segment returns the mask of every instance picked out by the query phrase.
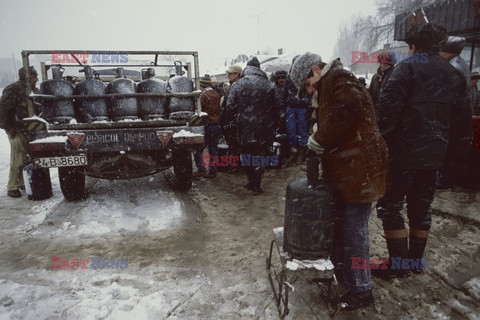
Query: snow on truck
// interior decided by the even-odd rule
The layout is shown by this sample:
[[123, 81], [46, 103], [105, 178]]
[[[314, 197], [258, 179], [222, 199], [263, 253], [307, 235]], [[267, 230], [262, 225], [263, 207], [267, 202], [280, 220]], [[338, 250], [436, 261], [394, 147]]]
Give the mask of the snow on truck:
[[[85, 176], [107, 179], [130, 179], [149, 175], [173, 167], [175, 186], [184, 192], [192, 187], [192, 152], [204, 143], [202, 118], [197, 106], [199, 78], [198, 53], [193, 51], [78, 51], [41, 50], [42, 51], [22, 51], [23, 65], [27, 71], [32, 56], [38, 56], [41, 74], [40, 93], [29, 93], [28, 103], [30, 118], [24, 119], [30, 129], [29, 140], [30, 170], [48, 172], [49, 168], [57, 167], [61, 190], [66, 200], [79, 200], [85, 196]], [[29, 174], [26, 188], [39, 188], [46, 183], [50, 185], [50, 174]]]

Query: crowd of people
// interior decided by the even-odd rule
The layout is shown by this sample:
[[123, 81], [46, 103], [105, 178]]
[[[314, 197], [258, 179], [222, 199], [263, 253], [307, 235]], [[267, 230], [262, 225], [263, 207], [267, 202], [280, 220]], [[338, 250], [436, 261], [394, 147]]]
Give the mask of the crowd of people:
[[[373, 303], [371, 274], [384, 279], [403, 278], [422, 271], [421, 266], [404, 269], [392, 268], [392, 259], [422, 259], [426, 246], [432, 221], [431, 206], [436, 189], [462, 184], [473, 168], [479, 169], [479, 158], [472, 146], [472, 116], [480, 113], [480, 95], [477, 89], [479, 73], [471, 73], [460, 55], [465, 45], [465, 38], [448, 36], [444, 28], [429, 23], [415, 26], [408, 31], [405, 38], [411, 57], [394, 64], [391, 54], [385, 54], [367, 89], [366, 83], [344, 68], [338, 58], [326, 64], [318, 54], [307, 53], [294, 57], [290, 70], [277, 70], [269, 79], [256, 56], [249, 60], [245, 68], [233, 64], [226, 70], [229, 84], [219, 84], [213, 76], [205, 75], [201, 80], [200, 109], [207, 114], [205, 125], [205, 145], [210, 156], [219, 157], [219, 140], [223, 136], [229, 147], [230, 154], [247, 154], [253, 157], [267, 156], [277, 136], [286, 134], [288, 157], [284, 158], [285, 165], [297, 165], [312, 155], [322, 158], [322, 177], [336, 187], [340, 211], [335, 220], [334, 246], [331, 257], [335, 267], [335, 273], [348, 291], [341, 299], [340, 308], [350, 311]], [[25, 160], [26, 129], [19, 119], [29, 115], [25, 106], [26, 71], [20, 70], [20, 81], [4, 89], [0, 104], [0, 125], [7, 131], [12, 151], [11, 168], [7, 194], [11, 197], [18, 197], [23, 186], [21, 167]], [[368, 222], [372, 207], [375, 202], [377, 215], [382, 221], [389, 257], [385, 269], [351, 268], [351, 257], [369, 260], [369, 245]], [[264, 193], [261, 184], [264, 165], [253, 162], [245, 168], [246, 179], [244, 187], [256, 195]], [[202, 160], [203, 148], [195, 153], [196, 177], [215, 178], [219, 172], [216, 164], [206, 167]], [[35, 87], [37, 73], [33, 68], [30, 72], [30, 86]], [[407, 205], [408, 230], [402, 213], [405, 201]], [[429, 59], [420, 63], [414, 56], [426, 54]]]

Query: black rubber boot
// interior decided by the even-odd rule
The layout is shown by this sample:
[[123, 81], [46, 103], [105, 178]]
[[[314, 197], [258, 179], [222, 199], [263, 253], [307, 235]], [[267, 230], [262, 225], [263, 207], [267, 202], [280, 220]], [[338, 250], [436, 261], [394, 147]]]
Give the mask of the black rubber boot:
[[349, 311], [359, 309], [359, 308], [368, 306], [374, 302], [374, 299], [372, 293], [372, 289], [367, 291], [358, 293], [356, 292], [349, 292], [344, 295], [340, 300], [339, 309]]
[[[408, 257], [411, 259], [417, 259], [422, 260], [426, 246], [429, 231], [422, 230], [418, 230], [410, 229], [409, 246], [409, 250]], [[417, 268], [416, 263], [414, 268], [412, 265], [411, 271], [416, 274], [420, 274], [424, 271], [422, 270], [427, 267], [422, 261]]]
[[[408, 258], [408, 240], [406, 236], [408, 233], [406, 229], [402, 230], [391, 230], [385, 231], [386, 237], [387, 247], [389, 254], [389, 261], [386, 269], [383, 265], [378, 269], [372, 269], [372, 276], [387, 280], [390, 280], [394, 278], [404, 278], [410, 276], [410, 270], [405, 270], [401, 269], [402, 263], [402, 259]], [[405, 234], [405, 238], [389, 238], [388, 234], [393, 232]]]

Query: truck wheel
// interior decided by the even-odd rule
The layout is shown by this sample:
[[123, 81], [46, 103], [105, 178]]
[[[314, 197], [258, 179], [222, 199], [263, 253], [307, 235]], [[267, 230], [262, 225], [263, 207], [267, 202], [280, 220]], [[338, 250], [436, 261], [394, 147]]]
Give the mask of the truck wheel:
[[85, 173], [83, 167], [58, 167], [58, 173], [61, 190], [64, 196], [67, 201], [74, 201], [83, 199], [85, 196]]
[[173, 166], [174, 172], [176, 179], [176, 187], [181, 191], [187, 191], [191, 189], [192, 183], [193, 174], [192, 163], [192, 159], [191, 152], [184, 150], [177, 150], [172, 152], [173, 162]]

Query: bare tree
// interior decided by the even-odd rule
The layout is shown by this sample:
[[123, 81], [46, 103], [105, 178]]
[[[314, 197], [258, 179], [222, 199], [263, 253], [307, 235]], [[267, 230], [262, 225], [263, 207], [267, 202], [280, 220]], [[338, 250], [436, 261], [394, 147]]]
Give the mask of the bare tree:
[[356, 50], [370, 53], [375, 51], [385, 43], [393, 43], [394, 24], [395, 16], [401, 13], [415, 10], [424, 6], [441, 0], [405, 0], [401, 1], [395, 0], [376, 0], [377, 13], [376, 16], [356, 17], [350, 26], [341, 26], [339, 35], [334, 53], [338, 56], [343, 57], [350, 55], [352, 50]]

